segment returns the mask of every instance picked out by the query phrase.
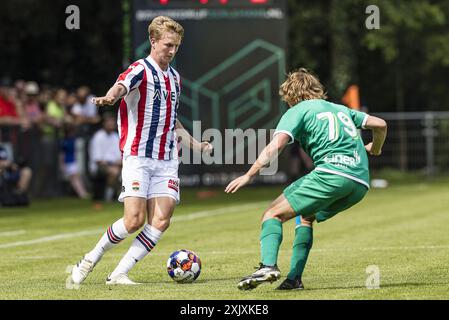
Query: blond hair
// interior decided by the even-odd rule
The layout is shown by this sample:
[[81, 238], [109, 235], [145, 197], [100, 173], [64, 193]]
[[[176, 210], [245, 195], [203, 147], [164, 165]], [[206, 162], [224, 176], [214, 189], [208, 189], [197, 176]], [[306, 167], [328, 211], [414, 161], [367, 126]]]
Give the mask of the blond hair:
[[177, 22], [171, 18], [166, 16], [159, 16], [154, 18], [150, 24], [148, 28], [149, 36], [157, 41], [161, 39], [164, 32], [173, 32], [179, 35], [182, 41], [184, 34], [184, 28]]
[[299, 68], [299, 69], [289, 73], [287, 76], [287, 80], [281, 85], [279, 90], [279, 94], [282, 100], [286, 102], [290, 107], [295, 105], [305, 100], [318, 99], [326, 99], [327, 97], [324, 86], [320, 82], [318, 78], [305, 68]]

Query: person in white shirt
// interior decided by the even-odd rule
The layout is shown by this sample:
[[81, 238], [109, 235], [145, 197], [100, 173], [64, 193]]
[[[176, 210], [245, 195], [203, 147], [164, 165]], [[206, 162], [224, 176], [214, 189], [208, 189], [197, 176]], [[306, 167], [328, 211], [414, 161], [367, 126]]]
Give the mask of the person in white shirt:
[[119, 147], [119, 137], [116, 128], [116, 121], [114, 116], [105, 114], [103, 122], [103, 128], [97, 131], [90, 142], [89, 149], [89, 153], [90, 157], [89, 162], [89, 168], [91, 175], [97, 179], [96, 181], [105, 181], [106, 183], [105, 189], [101, 186], [94, 186], [97, 188], [94, 192], [94, 200], [98, 200], [98, 194], [101, 194], [100, 198], [102, 198], [107, 201], [111, 201], [118, 186], [118, 180], [121, 170], [122, 156]]
[[79, 125], [94, 125], [100, 122], [100, 117], [99, 117], [97, 108], [92, 101], [93, 95], [92, 96], [90, 90], [87, 86], [83, 86], [78, 88], [76, 92], [77, 102], [73, 106], [71, 112], [74, 115], [76, 123]]

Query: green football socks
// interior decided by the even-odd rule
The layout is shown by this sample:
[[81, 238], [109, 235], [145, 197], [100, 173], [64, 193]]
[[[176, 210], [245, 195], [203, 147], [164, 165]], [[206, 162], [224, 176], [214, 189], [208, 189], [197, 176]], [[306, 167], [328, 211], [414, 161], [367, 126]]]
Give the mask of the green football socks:
[[295, 229], [295, 237], [293, 245], [293, 250], [292, 254], [291, 261], [290, 271], [287, 276], [288, 279], [293, 280], [297, 277], [301, 278], [307, 261], [307, 259], [313, 243], [313, 228], [306, 226], [300, 226]]
[[261, 256], [263, 265], [269, 266], [273, 266], [277, 264], [278, 253], [281, 242], [283, 237], [282, 232], [282, 224], [279, 220], [272, 218], [262, 223], [262, 227], [260, 236], [261, 252]]

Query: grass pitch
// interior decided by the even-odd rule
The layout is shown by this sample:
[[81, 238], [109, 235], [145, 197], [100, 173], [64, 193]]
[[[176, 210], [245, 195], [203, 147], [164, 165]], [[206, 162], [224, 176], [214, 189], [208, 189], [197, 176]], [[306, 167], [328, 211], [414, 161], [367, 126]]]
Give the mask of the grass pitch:
[[[259, 242], [260, 216], [271, 200], [281, 193], [282, 187], [258, 187], [246, 188], [233, 195], [227, 195], [218, 188], [215, 196], [205, 199], [198, 199], [198, 190], [184, 189], [181, 203], [177, 208], [171, 226], [153, 252], [137, 265], [130, 273], [131, 278], [144, 284], [138, 287], [106, 286], [105, 279], [128, 249], [133, 237], [129, 238], [116, 248], [107, 253], [84, 283], [78, 290], [66, 288], [67, 268], [77, 262], [84, 253], [91, 249], [109, 225], [122, 216], [122, 206], [118, 203], [108, 204], [101, 210], [93, 210], [91, 202], [72, 199], [60, 199], [49, 201], [36, 201], [29, 209], [0, 209], [0, 299], [202, 299], [449, 299], [449, 184], [447, 179], [441, 181], [393, 184], [388, 189], [372, 189], [361, 203], [324, 223], [315, 225], [313, 246], [303, 278], [306, 290], [294, 292], [278, 292], [273, 289], [281, 282], [262, 285], [253, 291], [241, 292], [235, 287], [241, 277], [253, 272], [259, 261]], [[177, 284], [166, 274], [166, 262], [171, 251], [183, 248], [195, 251], [202, 258], [203, 268], [199, 278], [194, 284]], [[284, 238], [279, 256], [279, 265], [284, 278], [288, 272], [294, 229], [294, 221], [284, 224]], [[376, 265], [380, 271], [380, 289], [367, 289], [365, 284], [368, 277], [367, 266]]]

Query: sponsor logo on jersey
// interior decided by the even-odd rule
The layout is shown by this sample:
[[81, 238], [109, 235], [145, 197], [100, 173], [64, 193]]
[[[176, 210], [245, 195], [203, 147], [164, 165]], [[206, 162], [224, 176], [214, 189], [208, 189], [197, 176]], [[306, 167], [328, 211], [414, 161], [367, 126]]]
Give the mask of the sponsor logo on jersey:
[[355, 167], [360, 163], [360, 158], [357, 154], [355, 158], [350, 156], [339, 154], [334, 154], [336, 155], [331, 155], [326, 157], [324, 160], [327, 163], [335, 164], [336, 165], [346, 167], [348, 166]]
[[155, 90], [153, 98], [153, 100], [161, 100], [161, 94], [160, 90]]
[[173, 102], [175, 102], [177, 97], [176, 92], [172, 91], [159, 90], [155, 90], [153, 97], [153, 100], [161, 100], [162, 96], [165, 102], [170, 95], [170, 100]]
[[132, 190], [135, 191], [139, 191], [140, 187], [140, 183], [137, 181], [133, 181], [132, 184]]
[[179, 182], [178, 180], [170, 179], [168, 182], [168, 188], [170, 188], [176, 191], [177, 192], [179, 192]]

